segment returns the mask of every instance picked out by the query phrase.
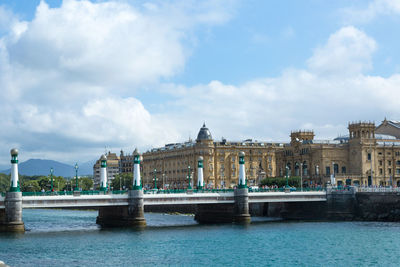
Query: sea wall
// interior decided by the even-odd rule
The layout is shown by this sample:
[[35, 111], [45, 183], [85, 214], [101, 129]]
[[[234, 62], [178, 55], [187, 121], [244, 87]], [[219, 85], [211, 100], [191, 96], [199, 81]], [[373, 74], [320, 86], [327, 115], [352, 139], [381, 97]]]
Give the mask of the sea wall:
[[376, 221], [400, 221], [400, 192], [358, 192], [356, 195], [357, 203], [355, 215], [355, 220]]
[[292, 220], [321, 220], [344, 221], [354, 220], [361, 221], [400, 221], [400, 192], [355, 192], [353, 188], [352, 190], [338, 191], [327, 191], [327, 202], [302, 202], [284, 203], [280, 208], [280, 216], [285, 219]]

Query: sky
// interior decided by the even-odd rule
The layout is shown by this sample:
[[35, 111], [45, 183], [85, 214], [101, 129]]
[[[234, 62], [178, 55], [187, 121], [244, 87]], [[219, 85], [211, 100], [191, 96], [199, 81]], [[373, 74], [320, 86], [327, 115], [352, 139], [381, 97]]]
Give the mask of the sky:
[[242, 140], [250, 138], [265, 141], [289, 141], [290, 130], [314, 130], [317, 139], [331, 139], [348, 133], [347, 124], [354, 121], [373, 121], [378, 125], [383, 119], [400, 120], [400, 0], [306, 0], [302, 1], [226, 0], [157, 0], [153, 1], [131, 0], [100, 1], [54, 0], [0, 1], [0, 166], [9, 166], [10, 148], [19, 148], [21, 162], [30, 158], [52, 159], [67, 163], [82, 162], [98, 158], [106, 149], [119, 153], [120, 148], [130, 154], [136, 146], [142, 152], [165, 144], [195, 139], [204, 121], [215, 139]]

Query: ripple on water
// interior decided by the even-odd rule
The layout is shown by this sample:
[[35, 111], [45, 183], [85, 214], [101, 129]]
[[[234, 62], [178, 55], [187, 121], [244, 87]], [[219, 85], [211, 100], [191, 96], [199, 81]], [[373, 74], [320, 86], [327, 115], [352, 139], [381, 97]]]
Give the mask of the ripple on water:
[[146, 213], [148, 227], [142, 231], [134, 231], [126, 229], [112, 230], [101, 230], [95, 223], [97, 211], [57, 210], [24, 210], [24, 219], [26, 226], [30, 231], [23, 235], [0, 235], [0, 259], [13, 266], [132, 266], [199, 265], [224, 266], [228, 265], [237, 266], [332, 266], [399, 266], [397, 253], [400, 249], [400, 223], [364, 222], [282, 222], [274, 221], [264, 222], [262, 218], [253, 218], [253, 223], [246, 227], [231, 224], [219, 225], [197, 225], [192, 216]]

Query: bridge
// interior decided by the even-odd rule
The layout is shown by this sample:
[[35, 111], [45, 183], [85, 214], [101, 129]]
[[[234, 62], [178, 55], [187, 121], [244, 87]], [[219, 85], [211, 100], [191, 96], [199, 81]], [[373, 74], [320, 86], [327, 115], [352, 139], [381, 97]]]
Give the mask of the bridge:
[[[129, 197], [128, 192], [121, 194], [99, 194], [99, 191], [93, 191], [91, 195], [80, 194], [78, 195], [64, 195], [62, 191], [55, 195], [49, 195], [31, 192], [32, 196], [22, 196], [22, 208], [31, 208], [35, 209], [46, 208], [94, 208], [118, 206], [129, 206]], [[195, 193], [188, 191], [185, 193], [167, 193], [143, 194], [143, 202], [144, 206], [185, 205], [212, 204], [235, 204], [234, 191], [230, 192], [207, 192]], [[287, 193], [283, 192], [266, 191], [262, 192], [248, 192], [248, 203], [295, 202], [318, 201], [326, 201], [326, 191], [293, 192]], [[0, 209], [5, 209], [5, 197], [0, 197]]]
[[11, 185], [10, 190], [0, 197], [0, 232], [24, 232], [25, 228], [22, 219], [22, 212], [24, 208], [91, 208], [98, 209], [99, 213], [96, 222], [103, 227], [119, 227], [123, 226], [134, 227], [141, 227], [146, 225], [144, 214], [144, 207], [149, 206], [162, 208], [169, 206], [177, 207], [187, 205], [196, 206], [195, 219], [201, 223], [210, 223], [227, 222], [250, 223], [249, 204], [256, 203], [287, 202], [294, 203], [327, 201], [327, 195], [325, 191], [292, 192], [288, 186], [281, 192], [262, 190], [255, 192], [249, 191], [245, 177], [244, 160], [244, 152], [239, 152], [239, 179], [237, 188], [228, 190], [211, 190], [203, 189], [203, 159], [200, 155], [198, 162], [198, 174], [197, 189], [193, 190], [190, 183], [188, 188], [184, 191], [146, 191], [142, 188], [140, 176], [140, 154], [136, 152], [134, 156], [133, 184], [131, 190], [114, 194], [107, 191], [106, 158], [103, 154], [101, 161], [101, 191], [81, 192], [77, 185], [73, 192], [60, 192], [48, 195], [25, 192], [20, 191], [18, 175], [18, 150], [11, 149]]

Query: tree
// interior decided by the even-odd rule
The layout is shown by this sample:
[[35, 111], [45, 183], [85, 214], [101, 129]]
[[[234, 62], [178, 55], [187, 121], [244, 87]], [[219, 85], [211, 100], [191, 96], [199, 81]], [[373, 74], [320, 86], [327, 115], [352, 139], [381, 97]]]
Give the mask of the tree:
[[115, 190], [121, 189], [126, 188], [124, 189], [129, 189], [133, 183], [133, 173], [122, 173], [124, 174], [119, 174], [115, 175], [115, 176], [111, 183], [111, 187]]
[[41, 190], [41, 188], [39, 184], [38, 180], [25, 180], [21, 185], [21, 191], [24, 192], [40, 192]]
[[53, 177], [53, 183], [54, 191], [61, 191], [65, 189], [66, 187], [66, 179], [64, 177], [60, 176], [57, 176]]
[[[286, 177], [277, 177], [275, 178], [264, 178], [260, 183], [261, 186], [267, 185], [268, 186], [276, 185], [279, 187], [287, 186], [286, 185]], [[288, 180], [288, 182], [289, 186], [294, 187], [299, 187], [300, 185], [300, 178], [298, 177], [290, 177]]]
[[88, 191], [93, 189], [93, 180], [90, 178], [86, 177], [82, 177], [78, 179], [78, 181], [80, 188], [82, 188], [83, 191]]
[[2, 173], [0, 173], [0, 192], [7, 192], [9, 190], [10, 186], [10, 176]]

